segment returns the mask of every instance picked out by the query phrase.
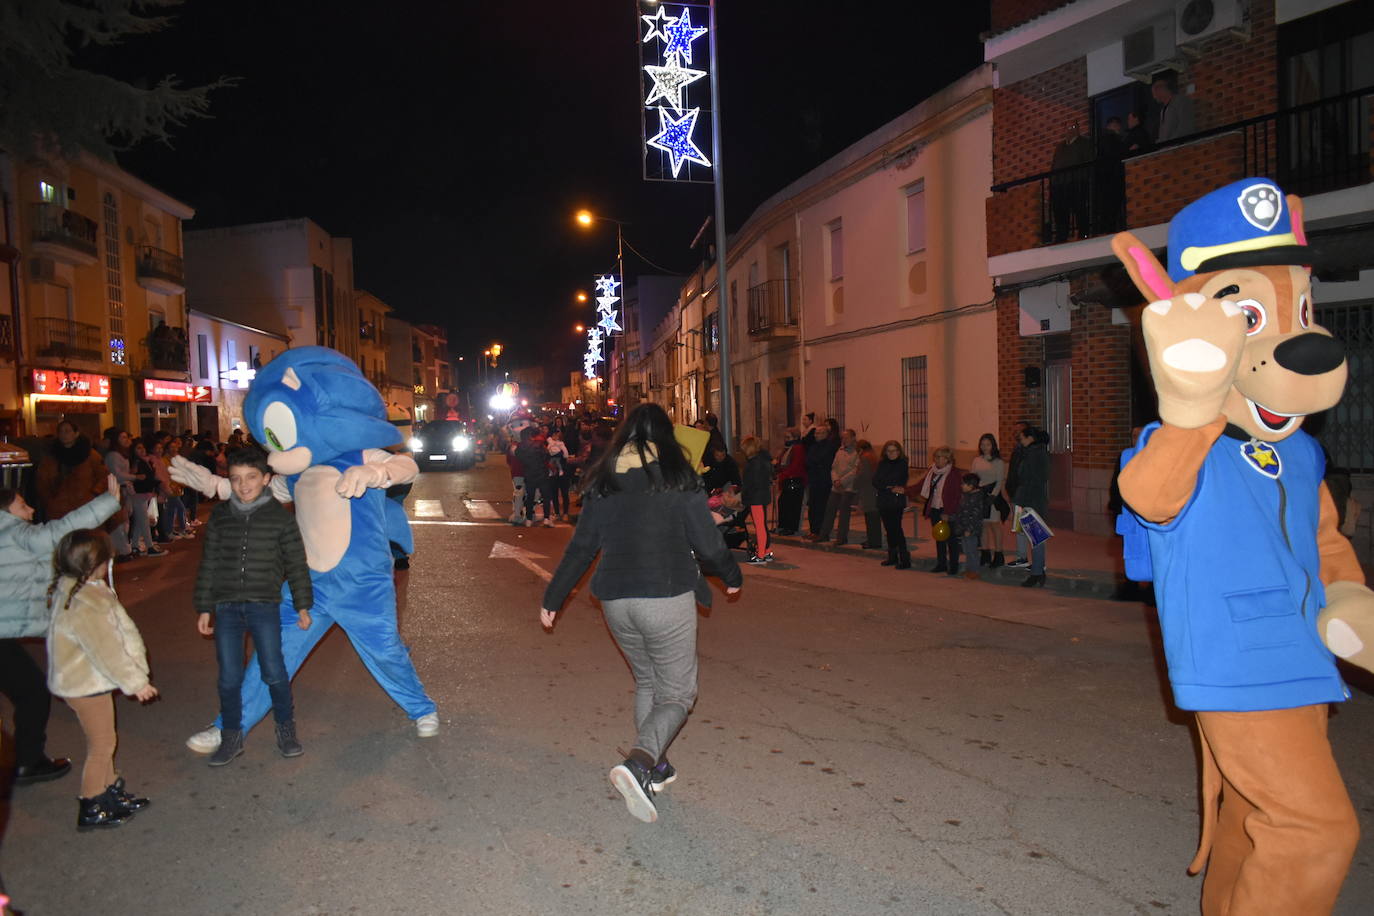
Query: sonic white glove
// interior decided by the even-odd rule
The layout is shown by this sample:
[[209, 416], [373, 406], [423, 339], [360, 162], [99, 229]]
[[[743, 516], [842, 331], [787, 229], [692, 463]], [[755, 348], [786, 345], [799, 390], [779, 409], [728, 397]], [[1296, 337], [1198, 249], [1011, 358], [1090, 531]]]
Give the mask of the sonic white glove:
[[174, 456], [168, 470], [170, 478], [178, 483], [196, 490], [208, 498], [228, 499], [231, 493], [231, 488], [228, 479], [219, 476], [181, 456]]

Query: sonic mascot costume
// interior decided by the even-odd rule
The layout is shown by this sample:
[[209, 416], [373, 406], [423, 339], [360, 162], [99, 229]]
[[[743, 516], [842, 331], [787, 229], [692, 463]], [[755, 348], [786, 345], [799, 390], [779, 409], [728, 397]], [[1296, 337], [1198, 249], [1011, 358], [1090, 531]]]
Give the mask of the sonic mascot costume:
[[1349, 542], [1338, 532], [1336, 508], [1323, 481], [1324, 451], [1301, 427], [1305, 415], [1335, 406], [1346, 383], [1347, 367], [1342, 346], [1314, 322], [1309, 271], [1313, 259], [1303, 231], [1301, 201], [1257, 177], [1222, 187], [1182, 209], [1169, 224], [1167, 272], [1137, 237], [1121, 232], [1111, 245], [1147, 301], [1141, 320], [1162, 422], [1149, 425], [1127, 455], [1118, 485], [1128, 509], [1117, 523], [1127, 542], [1128, 576], [1154, 580], [1170, 680], [1176, 705], [1195, 714], [1201, 750], [1203, 828], [1192, 874], [1206, 866], [1201, 909], [1204, 914], [1322, 914], [1333, 909], [1358, 840], [1358, 824], [1327, 739], [1328, 704], [1349, 698], [1334, 658], [1374, 668], [1374, 600]]
[[[398, 632], [390, 542], [398, 543], [409, 554], [413, 543], [403, 507], [386, 496], [387, 487], [412, 481], [419, 472], [412, 458], [382, 450], [400, 440], [396, 427], [389, 423], [382, 398], [349, 358], [331, 349], [313, 346], [289, 349], [258, 370], [244, 404], [244, 415], [254, 439], [267, 448], [274, 496], [282, 502], [294, 501], [314, 587], [311, 627], [299, 630], [290, 592], [283, 587], [282, 616], [283, 653], [289, 675], [293, 677], [308, 654], [335, 623], [342, 627], [370, 673], [415, 723], [420, 737], [436, 735], [439, 724], [434, 701], [427, 695]], [[245, 673], [242, 700], [245, 733], [270, 710], [270, 697], [259, 676], [255, 656]], [[178, 457], [171, 472], [174, 479], [222, 499], [230, 497], [228, 481]], [[188, 740], [188, 748], [210, 754], [220, 743], [219, 720]]]

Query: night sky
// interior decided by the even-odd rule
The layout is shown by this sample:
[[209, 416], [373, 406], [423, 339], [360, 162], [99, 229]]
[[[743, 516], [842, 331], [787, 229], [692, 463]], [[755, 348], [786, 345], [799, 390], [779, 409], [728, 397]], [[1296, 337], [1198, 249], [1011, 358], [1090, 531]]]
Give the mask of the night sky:
[[[712, 209], [711, 186], [646, 183], [641, 179], [638, 14], [634, 0], [593, 0], [539, 4], [484, 0], [366, 3], [308, 0], [188, 0], [170, 29], [105, 52], [95, 62], [100, 69], [136, 82], [171, 74], [194, 86], [228, 74], [240, 82], [212, 96], [213, 117], [178, 128], [172, 148], [151, 144], [120, 154], [121, 165], [198, 210], [190, 229], [307, 216], [333, 234], [354, 238], [356, 286], [374, 292], [408, 320], [445, 324], [455, 353], [472, 353], [496, 339], [505, 344], [508, 367], [548, 362], [560, 371], [577, 368], [582, 347], [571, 326], [594, 312], [572, 302], [576, 290], [589, 288], [591, 274], [614, 269], [614, 226], [582, 231], [571, 220], [580, 206], [627, 221], [626, 239], [662, 266], [685, 272], [697, 262], [688, 245]], [[803, 3], [780, 0], [720, 0], [718, 6], [727, 226], [733, 232], [767, 196], [980, 63], [987, 3]], [[652, 271], [627, 253], [626, 274]]]

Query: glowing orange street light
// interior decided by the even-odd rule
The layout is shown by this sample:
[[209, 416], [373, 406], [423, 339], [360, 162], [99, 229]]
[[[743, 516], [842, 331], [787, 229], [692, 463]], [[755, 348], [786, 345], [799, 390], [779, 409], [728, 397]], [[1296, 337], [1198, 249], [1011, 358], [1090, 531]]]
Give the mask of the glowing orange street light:
[[582, 291], [577, 291], [575, 299], [580, 303], [585, 303], [588, 297], [586, 293]]
[[584, 209], [578, 211], [575, 217], [577, 222], [584, 226], [591, 226], [594, 220], [594, 215], [588, 210]]
[[575, 332], [579, 334], [584, 333], [585, 329], [584, 325], [579, 323], [574, 326]]

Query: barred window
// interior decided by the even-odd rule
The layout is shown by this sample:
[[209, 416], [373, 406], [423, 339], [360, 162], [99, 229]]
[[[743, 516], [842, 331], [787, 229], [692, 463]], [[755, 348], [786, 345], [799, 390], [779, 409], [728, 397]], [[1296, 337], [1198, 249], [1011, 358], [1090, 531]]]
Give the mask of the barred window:
[[928, 426], [927, 356], [921, 355], [902, 359], [903, 442], [909, 463], [923, 467], [929, 453]]
[[838, 367], [826, 369], [827, 401], [827, 417], [835, 419], [842, 431], [845, 427], [845, 367]]

